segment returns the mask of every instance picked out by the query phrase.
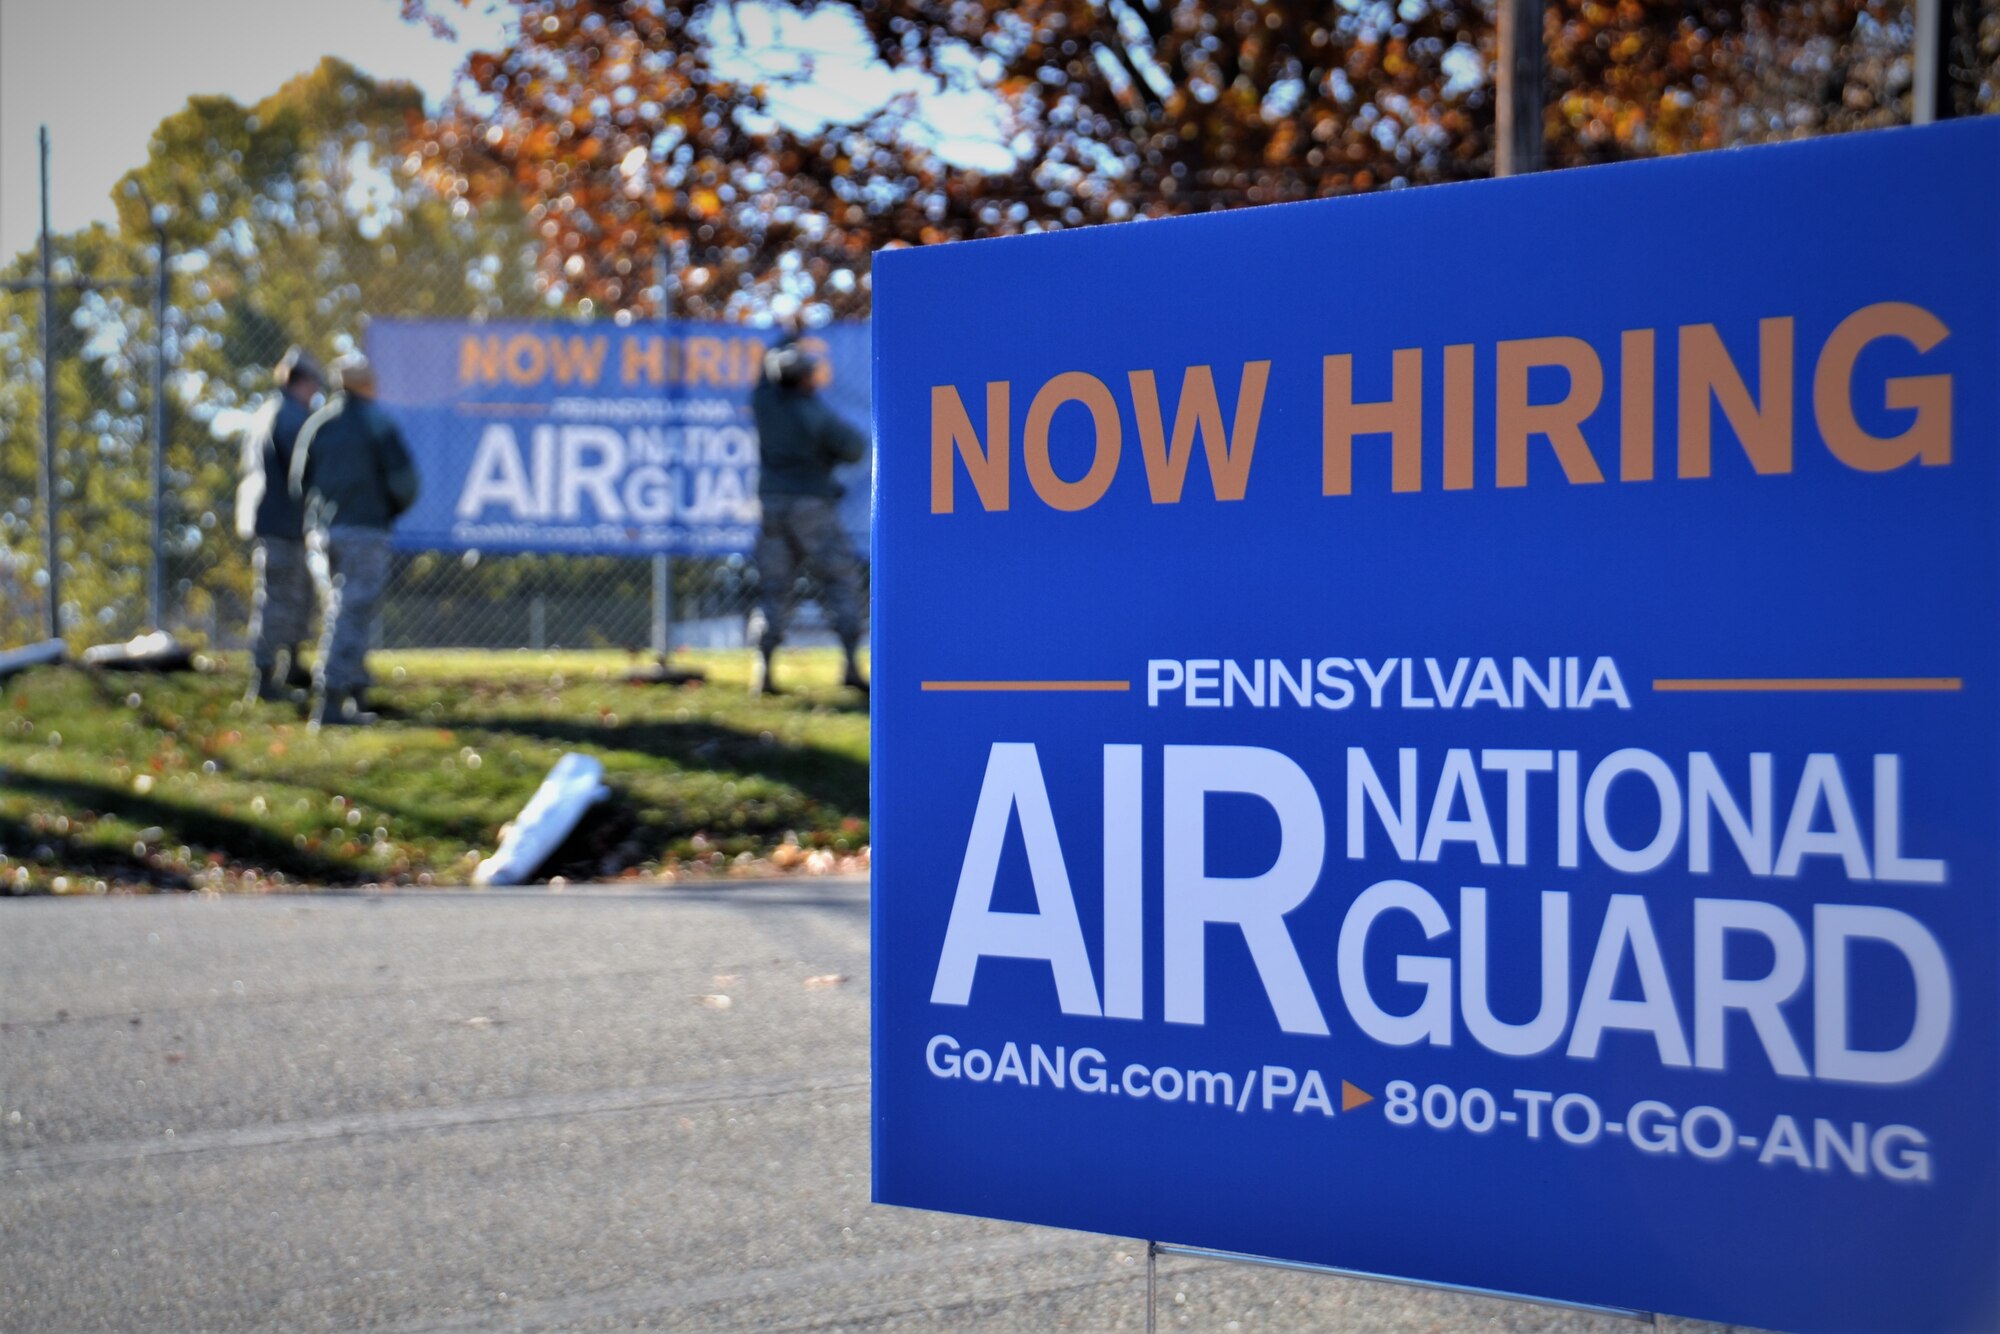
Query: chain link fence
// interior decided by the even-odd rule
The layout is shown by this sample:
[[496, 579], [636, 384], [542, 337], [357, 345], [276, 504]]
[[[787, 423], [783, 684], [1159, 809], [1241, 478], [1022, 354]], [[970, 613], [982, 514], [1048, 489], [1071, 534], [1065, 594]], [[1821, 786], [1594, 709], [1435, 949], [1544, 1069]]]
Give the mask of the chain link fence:
[[[203, 256], [171, 257], [165, 339], [166, 431], [159, 494], [153, 495], [153, 405], [149, 385], [157, 345], [153, 312], [143, 299], [73, 285], [153, 263], [157, 248], [114, 255], [105, 272], [87, 273], [77, 254], [58, 255], [54, 356], [58, 401], [54, 480], [61, 573], [60, 634], [75, 648], [164, 629], [198, 650], [244, 650], [250, 609], [249, 545], [234, 530], [241, 443], [251, 415], [271, 390], [269, 369], [295, 342], [324, 362], [362, 344], [368, 318], [478, 319], [503, 314], [564, 314], [527, 288], [531, 259], [519, 237], [505, 264], [478, 255], [468, 270], [409, 274], [402, 283], [377, 283], [364, 312], [346, 291], [276, 319], [255, 290], [211, 279]], [[381, 626], [381, 648], [618, 648], [651, 653], [663, 647], [741, 647], [758, 588], [757, 568], [747, 556], [640, 558], [467, 552], [399, 552]], [[40, 295], [15, 293], [0, 310], [0, 428], [11, 442], [0, 466], [0, 645], [33, 642], [47, 633], [49, 586], [38, 478], [42, 369]], [[792, 642], [833, 642], [806, 584]], [[511, 267], [523, 290], [508, 292], [492, 279]], [[155, 615], [150, 592], [156, 564], [160, 604]], [[383, 258], [394, 265], [394, 243], [382, 243]], [[160, 511], [156, 548], [151, 514]]]
[[[271, 368], [295, 344], [324, 364], [365, 345], [371, 320], [479, 321], [532, 318], [588, 322], [602, 315], [539, 272], [538, 221], [508, 202], [479, 207], [433, 188], [408, 128], [423, 106], [417, 92], [328, 59], [253, 106], [198, 98], [157, 127], [147, 159], [113, 191], [117, 220], [53, 238], [54, 319], [45, 317], [40, 256], [31, 251], [0, 262], [0, 649], [60, 634], [74, 649], [164, 629], [197, 650], [230, 652], [246, 648], [251, 586], [250, 547], [235, 531], [242, 442], [255, 412], [274, 393]], [[415, 551], [398, 555], [380, 630], [384, 648], [660, 648], [670, 619], [673, 645], [739, 645], [758, 589], [755, 565], [743, 556], [662, 559]], [[44, 384], [54, 393], [53, 467], [44, 481]], [[794, 640], [809, 643], [819, 619], [805, 606]], [[657, 284], [641, 293], [649, 310], [672, 306]], [[53, 145], [53, 169], [89, 145]], [[45, 484], [55, 505], [53, 582]]]

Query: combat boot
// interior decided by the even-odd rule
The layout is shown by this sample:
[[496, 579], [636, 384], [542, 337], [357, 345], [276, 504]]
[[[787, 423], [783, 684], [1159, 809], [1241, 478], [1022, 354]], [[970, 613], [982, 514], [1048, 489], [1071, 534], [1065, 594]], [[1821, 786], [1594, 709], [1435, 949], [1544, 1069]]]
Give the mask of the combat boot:
[[777, 686], [774, 676], [773, 663], [774, 650], [762, 650], [754, 663], [750, 693], [759, 696], [778, 696], [784, 692]]
[[842, 685], [868, 695], [870, 688], [868, 682], [860, 670], [853, 646], [849, 645], [845, 649], [845, 666]]
[[315, 731], [325, 727], [340, 726], [368, 725], [379, 721], [378, 716], [359, 708], [359, 692], [351, 690], [327, 690], [316, 696], [309, 720], [309, 728]]
[[347, 721], [344, 710], [345, 692], [317, 689], [313, 695], [307, 723], [309, 731], [317, 731], [324, 727], [345, 725]]
[[305, 698], [303, 693], [289, 688], [284, 681], [277, 666], [273, 664], [268, 666], [253, 666], [252, 680], [245, 696], [245, 703], [286, 703], [297, 704]]

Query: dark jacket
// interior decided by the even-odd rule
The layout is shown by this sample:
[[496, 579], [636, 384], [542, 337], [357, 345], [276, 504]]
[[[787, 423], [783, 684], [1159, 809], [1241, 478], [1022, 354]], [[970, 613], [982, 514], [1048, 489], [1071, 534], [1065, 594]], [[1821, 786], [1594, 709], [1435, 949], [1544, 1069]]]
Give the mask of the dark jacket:
[[280, 391], [259, 410], [244, 437], [237, 503], [237, 523], [240, 536], [298, 541], [302, 536], [302, 510], [289, 488], [289, 476], [297, 438], [311, 414], [309, 407]]
[[831, 476], [837, 464], [859, 461], [866, 455], [868, 437], [807, 391], [789, 388], [766, 381], [754, 388], [751, 404], [758, 433], [760, 454], [759, 495], [814, 496], [838, 498], [844, 490]]
[[385, 529], [415, 501], [418, 479], [400, 430], [370, 399], [340, 394], [310, 418], [301, 431], [292, 462], [289, 490], [302, 503], [307, 528], [355, 527]]

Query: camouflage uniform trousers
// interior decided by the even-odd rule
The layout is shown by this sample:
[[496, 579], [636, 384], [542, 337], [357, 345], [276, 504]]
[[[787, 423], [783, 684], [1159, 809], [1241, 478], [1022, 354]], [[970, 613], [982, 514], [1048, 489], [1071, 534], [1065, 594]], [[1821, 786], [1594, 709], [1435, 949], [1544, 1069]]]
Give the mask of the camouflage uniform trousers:
[[314, 586], [303, 541], [261, 536], [255, 540], [252, 553], [253, 587], [249, 634], [254, 665], [267, 671], [275, 668], [280, 651], [293, 651], [308, 639], [314, 596]]
[[755, 553], [759, 579], [758, 607], [749, 630], [762, 649], [771, 650], [783, 642], [798, 572], [801, 566], [820, 584], [820, 602], [843, 645], [851, 646], [859, 641], [862, 623], [859, 563], [850, 540], [838, 521], [835, 501], [826, 497], [777, 495], [762, 497], [762, 525]]
[[323, 627], [314, 673], [316, 689], [326, 692], [363, 690], [369, 683], [364, 657], [373, 642], [391, 570], [391, 539], [387, 530], [336, 526], [327, 530], [312, 530], [307, 539], [309, 557], [322, 606]]

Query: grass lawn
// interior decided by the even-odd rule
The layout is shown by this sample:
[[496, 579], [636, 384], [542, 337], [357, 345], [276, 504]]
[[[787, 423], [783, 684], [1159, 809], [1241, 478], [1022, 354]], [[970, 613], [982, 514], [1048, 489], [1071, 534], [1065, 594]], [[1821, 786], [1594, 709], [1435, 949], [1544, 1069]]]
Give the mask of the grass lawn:
[[380, 653], [370, 656], [381, 724], [311, 733], [289, 706], [242, 704], [246, 667], [240, 654], [212, 671], [160, 676], [69, 668], [35, 669], [0, 683], [0, 890], [16, 893], [330, 885], [464, 883], [561, 754], [580, 750], [602, 759], [614, 794], [542, 872], [578, 879], [866, 869], [868, 837], [868, 712], [861, 696], [838, 687], [838, 653], [803, 649], [781, 658], [789, 694], [769, 701], [748, 695], [749, 652], [687, 653], [674, 660], [709, 672], [706, 686], [632, 685], [623, 678], [639, 662], [620, 652]]

